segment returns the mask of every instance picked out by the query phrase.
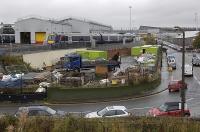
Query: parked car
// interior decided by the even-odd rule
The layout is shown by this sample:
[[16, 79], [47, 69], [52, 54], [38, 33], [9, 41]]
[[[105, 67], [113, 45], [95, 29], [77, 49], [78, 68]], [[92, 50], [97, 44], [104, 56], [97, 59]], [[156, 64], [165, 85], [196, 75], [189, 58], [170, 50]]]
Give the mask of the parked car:
[[188, 64], [185, 65], [184, 75], [187, 76], [193, 76], [193, 66]]
[[193, 66], [200, 66], [200, 58], [195, 54], [193, 54], [192, 61]]
[[173, 68], [171, 69], [176, 69], [176, 62], [175, 58], [170, 58], [172, 59], [168, 59], [168, 66], [171, 67]]
[[168, 87], [169, 92], [173, 92], [178, 91], [182, 88], [183, 88], [183, 87], [185, 84], [185, 88], [187, 88], [187, 84], [186, 83], [183, 85], [182, 81], [180, 80], [173, 80], [169, 82]]
[[167, 55], [167, 61], [171, 59], [175, 59], [175, 56], [173, 55]]
[[132, 115], [128, 112], [127, 111], [127, 110], [125, 106], [109, 106], [99, 111], [92, 112], [85, 115], [85, 118], [95, 118], [110, 117], [126, 117]]
[[45, 106], [29, 106], [27, 107], [19, 107], [19, 108], [15, 114], [15, 117], [19, 117], [20, 115], [21, 114], [26, 113], [28, 117], [33, 116], [56, 116], [61, 117], [65, 115], [65, 112], [63, 111], [57, 111], [49, 107]]
[[[148, 115], [156, 117], [157, 116], [180, 116], [182, 115], [181, 110], [181, 102], [167, 102], [165, 103], [158, 108], [153, 108], [149, 110]], [[187, 107], [187, 104], [185, 104], [184, 115], [186, 116], [190, 116], [190, 111]]]

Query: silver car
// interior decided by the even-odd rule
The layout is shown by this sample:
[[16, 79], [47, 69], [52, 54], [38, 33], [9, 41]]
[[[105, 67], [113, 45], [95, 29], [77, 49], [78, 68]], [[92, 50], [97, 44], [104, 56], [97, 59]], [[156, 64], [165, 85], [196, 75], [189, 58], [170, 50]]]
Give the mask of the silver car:
[[63, 111], [57, 111], [49, 107], [45, 106], [29, 106], [27, 107], [19, 107], [19, 108], [15, 114], [15, 117], [19, 117], [21, 114], [26, 113], [28, 117], [31, 116], [64, 116], [65, 114], [65, 112]]
[[85, 115], [85, 118], [97, 118], [112, 117], [126, 117], [132, 115], [128, 112], [127, 111], [127, 110], [125, 106], [109, 106], [101, 110], [89, 113]]

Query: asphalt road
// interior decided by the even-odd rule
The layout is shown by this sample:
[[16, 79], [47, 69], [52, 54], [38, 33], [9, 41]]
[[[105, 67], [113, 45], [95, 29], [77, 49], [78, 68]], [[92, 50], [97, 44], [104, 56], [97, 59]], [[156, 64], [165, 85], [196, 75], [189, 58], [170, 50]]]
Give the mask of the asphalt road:
[[[114, 105], [123, 105], [127, 107], [133, 114], [138, 115], [145, 115], [148, 111], [150, 108], [159, 106], [165, 102], [172, 101], [179, 101], [181, 100], [179, 92], [173, 93], [169, 93], [168, 91], [164, 91], [164, 92], [154, 95], [151, 96], [138, 99], [133, 99], [122, 101], [104, 102], [100, 103], [84, 104], [77, 104], [55, 105], [50, 105], [50, 107], [68, 112], [86, 113], [104, 108], [105, 106]], [[192, 77], [187, 77], [185, 80], [188, 85], [188, 89], [186, 91], [186, 98], [188, 106], [188, 107], [191, 111], [191, 115], [196, 117], [200, 117], [200, 101], [199, 103], [200, 97], [200, 67], [194, 67], [194, 76]], [[175, 79], [176, 80], [181, 79], [181, 68], [182, 60], [181, 53], [170, 49], [167, 54], [174, 54], [176, 58], [177, 64], [177, 69], [170, 73], [167, 70], [166, 54], [163, 54], [162, 78], [161, 85], [154, 90], [155, 91], [159, 91], [163, 89], [167, 88], [168, 83], [171, 79]], [[19, 106], [25, 106], [30, 104], [18, 104], [20, 105], [10, 106], [6, 106], [0, 105], [0, 113], [7, 113], [11, 114], [15, 112]], [[190, 63], [191, 64], [192, 53], [186, 53], [186, 63]]]

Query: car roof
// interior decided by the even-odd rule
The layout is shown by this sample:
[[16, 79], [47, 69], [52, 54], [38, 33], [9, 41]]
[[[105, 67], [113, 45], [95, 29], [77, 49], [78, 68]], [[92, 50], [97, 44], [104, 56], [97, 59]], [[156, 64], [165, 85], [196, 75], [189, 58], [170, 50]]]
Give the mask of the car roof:
[[48, 108], [47, 106], [29, 106], [25, 107], [19, 107], [19, 110], [36, 110], [40, 109], [44, 110]]
[[173, 55], [169, 55], [166, 57], [176, 57]]
[[126, 107], [124, 106], [107, 106], [106, 108], [109, 110], [126, 110]]

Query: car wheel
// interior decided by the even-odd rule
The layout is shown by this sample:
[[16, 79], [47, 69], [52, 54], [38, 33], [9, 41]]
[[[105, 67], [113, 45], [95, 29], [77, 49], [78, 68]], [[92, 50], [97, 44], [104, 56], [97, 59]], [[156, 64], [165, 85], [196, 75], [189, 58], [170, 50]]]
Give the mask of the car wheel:
[[184, 117], [190, 117], [190, 114], [189, 113], [185, 113]]
[[169, 94], [171, 91], [171, 89], [169, 89]]

